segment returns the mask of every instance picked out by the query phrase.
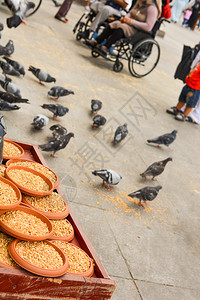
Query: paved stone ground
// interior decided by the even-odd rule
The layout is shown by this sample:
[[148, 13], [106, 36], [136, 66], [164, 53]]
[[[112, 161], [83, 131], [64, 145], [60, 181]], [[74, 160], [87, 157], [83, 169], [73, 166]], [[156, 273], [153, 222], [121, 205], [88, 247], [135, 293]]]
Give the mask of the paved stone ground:
[[[11, 30], [5, 28], [1, 41], [3, 45], [10, 39], [14, 40], [15, 52], [12, 58], [22, 62], [28, 70], [29, 65], [41, 67], [57, 78], [57, 84], [72, 90], [76, 93], [58, 101], [70, 108], [69, 114], [62, 118], [61, 123], [70, 131], [74, 132], [75, 136], [65, 150], [59, 152], [56, 158], [50, 158], [48, 153], [43, 153], [48, 165], [57, 172], [62, 181], [62, 188], [108, 273], [117, 282], [117, 287], [111, 299], [178, 300], [200, 299], [200, 291], [199, 220], [200, 207], [198, 202], [200, 193], [199, 156], [199, 127], [192, 124], [178, 122], [165, 113], [166, 108], [175, 105], [183, 83], [173, 80], [173, 75], [181, 56], [183, 44], [192, 46], [199, 42], [199, 31], [192, 32], [172, 23], [162, 27], [166, 34], [164, 39], [157, 37], [161, 50], [160, 62], [154, 71], [148, 76], [142, 79], [133, 78], [128, 71], [126, 63], [123, 72], [117, 73], [112, 72], [112, 64], [100, 58], [96, 59], [92, 58], [88, 49], [76, 40], [72, 32], [73, 27], [85, 9], [75, 1], [68, 15], [70, 22], [64, 25], [53, 18], [57, 10], [51, 1], [44, 0], [37, 14], [27, 20], [27, 26], [23, 25]], [[34, 132], [29, 124], [37, 113], [45, 113], [39, 105], [54, 102], [47, 97], [47, 92], [53, 85], [40, 86], [31, 73], [27, 72], [24, 78], [13, 79], [21, 87], [22, 95], [30, 99], [31, 105], [22, 104], [22, 110], [4, 113], [8, 131], [7, 137], [30, 143], [40, 144], [46, 142], [50, 136], [49, 127], [56, 122], [51, 119], [49, 125], [42, 131]], [[160, 183], [163, 187], [155, 201], [148, 203], [144, 209], [138, 206], [136, 202], [127, 197], [127, 194], [146, 185], [156, 185]], [[123, 179], [112, 191], [105, 190], [99, 179], [91, 175], [91, 170], [104, 167], [112, 168], [122, 175]], [[168, 164], [165, 171], [156, 182], [142, 180], [139, 175], [152, 162], [163, 159], [172, 155], [173, 161]], [[108, 119], [107, 125], [101, 130], [91, 130], [90, 100], [94, 98], [103, 100], [102, 114]], [[175, 129], [179, 131], [172, 152], [164, 147], [160, 149], [147, 145], [146, 140]], [[123, 122], [128, 122], [129, 136], [120, 147], [112, 148], [111, 143], [114, 128]], [[5, 22], [8, 12], [3, 6], [0, 11], [0, 21]], [[131, 109], [136, 113], [131, 115]], [[47, 116], [51, 117], [50, 113], [46, 112]]]

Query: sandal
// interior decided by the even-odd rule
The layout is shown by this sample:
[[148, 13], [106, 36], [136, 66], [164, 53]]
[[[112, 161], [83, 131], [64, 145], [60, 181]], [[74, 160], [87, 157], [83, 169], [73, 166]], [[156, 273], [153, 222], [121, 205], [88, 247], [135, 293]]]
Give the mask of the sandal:
[[193, 120], [190, 116], [186, 116], [186, 121], [187, 121], [194, 124], [199, 124]]
[[55, 20], [56, 19], [64, 23], [67, 23], [68, 19], [66, 19], [63, 17], [59, 17], [55, 16]]
[[175, 117], [176, 120], [181, 121], [185, 121], [186, 120], [186, 116], [181, 112], [179, 112]]
[[175, 106], [173, 107], [172, 107], [166, 110], [167, 113], [170, 114], [175, 115], [176, 116], [179, 112], [179, 111]]

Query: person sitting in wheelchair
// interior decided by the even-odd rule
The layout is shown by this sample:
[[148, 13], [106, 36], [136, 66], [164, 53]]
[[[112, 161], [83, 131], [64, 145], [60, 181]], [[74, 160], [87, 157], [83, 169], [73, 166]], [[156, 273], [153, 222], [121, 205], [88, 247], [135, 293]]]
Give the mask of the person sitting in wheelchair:
[[110, 16], [114, 15], [119, 17], [126, 14], [126, 12], [130, 9], [132, 2], [132, 0], [107, 0], [105, 4], [99, 1], [95, 2], [93, 2], [90, 6], [91, 10], [97, 13], [97, 14], [89, 29], [88, 29], [83, 32], [79, 34], [81, 38], [87, 39], [89, 36], [91, 32], [95, 32], [99, 24], [103, 22]]
[[[140, 30], [144, 31], [149, 32], [151, 31], [156, 21], [161, 15], [161, 0], [137, 0], [137, 2], [126, 16], [121, 18], [120, 20], [109, 23], [102, 33], [95, 39], [87, 40], [86, 41], [87, 44], [93, 47], [97, 46], [99, 51], [105, 56], [109, 56], [109, 50], [113, 44], [122, 38], [127, 38], [133, 35]], [[106, 41], [104, 45], [100, 45], [104, 41]]]

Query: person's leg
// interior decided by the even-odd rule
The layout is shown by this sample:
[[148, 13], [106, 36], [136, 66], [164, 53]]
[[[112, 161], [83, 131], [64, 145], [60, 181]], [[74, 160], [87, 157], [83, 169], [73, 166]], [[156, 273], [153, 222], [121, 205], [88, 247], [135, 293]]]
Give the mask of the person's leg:
[[105, 21], [108, 17], [114, 14], [119, 15], [120, 15], [120, 12], [119, 11], [115, 9], [110, 6], [106, 5], [104, 5], [103, 9], [100, 11], [99, 12], [95, 18], [95, 19], [92, 24], [90, 28], [90, 31], [94, 31], [95, 32], [97, 28], [100, 23]]
[[116, 28], [118, 29], [114, 29], [112, 35], [110, 35], [110, 36], [106, 42], [104, 46], [108, 48], [109, 49], [112, 45], [116, 43], [116, 41], [120, 40], [120, 39], [125, 37], [124, 34], [123, 30], [120, 28]]
[[185, 85], [182, 90], [179, 97], [178, 102], [176, 106], [176, 108], [180, 111], [183, 106], [185, 105], [188, 92], [190, 91], [190, 88], [186, 85]]
[[111, 29], [109, 25], [103, 30], [103, 31], [96, 39], [97, 43], [100, 44], [106, 39], [113, 33], [113, 29]]
[[73, 1], [74, 0], [65, 0], [63, 3], [55, 16], [55, 18], [65, 18], [65, 17], [69, 10]]

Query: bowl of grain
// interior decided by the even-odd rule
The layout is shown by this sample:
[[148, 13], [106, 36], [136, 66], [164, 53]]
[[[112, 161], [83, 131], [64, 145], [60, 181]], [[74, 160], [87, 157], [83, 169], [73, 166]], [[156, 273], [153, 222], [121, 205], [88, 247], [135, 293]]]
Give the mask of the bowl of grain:
[[53, 231], [52, 225], [48, 218], [36, 211], [28, 207], [22, 206], [20, 205], [10, 210], [0, 210], [0, 229], [7, 234], [19, 239], [27, 241], [40, 241], [51, 238]]
[[5, 177], [5, 170], [6, 168], [4, 164], [1, 164], [0, 167], [0, 176]]
[[19, 158], [23, 157], [24, 153], [24, 151], [22, 147], [16, 143], [6, 139], [4, 139], [3, 150], [3, 159], [6, 160], [15, 158]]
[[32, 208], [40, 212], [50, 219], [62, 219], [68, 216], [69, 212], [69, 208], [66, 203], [58, 193], [54, 192], [53, 191], [50, 195], [41, 197], [36, 197], [25, 195], [22, 196], [22, 202], [28, 205]]
[[10, 243], [14, 240], [14, 238], [8, 235], [3, 233], [4, 232], [0, 232], [0, 268], [20, 268], [11, 257], [9, 254], [8, 247]]
[[90, 277], [93, 275], [94, 271], [94, 264], [92, 258], [89, 257], [85, 251], [84, 251], [79, 247], [71, 243], [69, 243], [61, 241], [53, 241], [51, 242], [63, 251], [63, 252], [66, 256], [69, 264], [68, 269], [66, 274], [75, 275], [79, 276]]
[[11, 209], [17, 206], [21, 203], [22, 196], [20, 191], [14, 183], [9, 180], [5, 178], [0, 176], [0, 209]]
[[54, 187], [52, 182], [43, 174], [35, 170], [22, 166], [10, 166], [5, 170], [5, 174], [7, 178], [17, 185], [18, 188], [26, 194], [32, 196], [42, 197], [43, 196], [50, 195], [53, 191]]
[[68, 266], [68, 262], [66, 257], [60, 248], [48, 241], [30, 242], [25, 241], [21, 241], [17, 239], [12, 242], [9, 246], [9, 252], [14, 261], [22, 267], [32, 273], [43, 276], [50, 277], [57, 277], [62, 275], [66, 273]]
[[62, 219], [60, 220], [50, 220], [51, 223], [53, 227], [53, 233], [51, 237], [52, 240], [58, 240], [65, 241], [69, 242], [69, 241], [73, 240], [74, 236], [74, 231], [73, 227], [70, 222], [66, 219]]
[[56, 174], [52, 170], [45, 166], [35, 161], [26, 159], [11, 159], [6, 162], [6, 167], [11, 166], [17, 165], [22, 166], [24, 166], [35, 170], [39, 172], [44, 174], [45, 176], [51, 180], [54, 186], [54, 190], [55, 189], [59, 186], [60, 183], [58, 178]]

